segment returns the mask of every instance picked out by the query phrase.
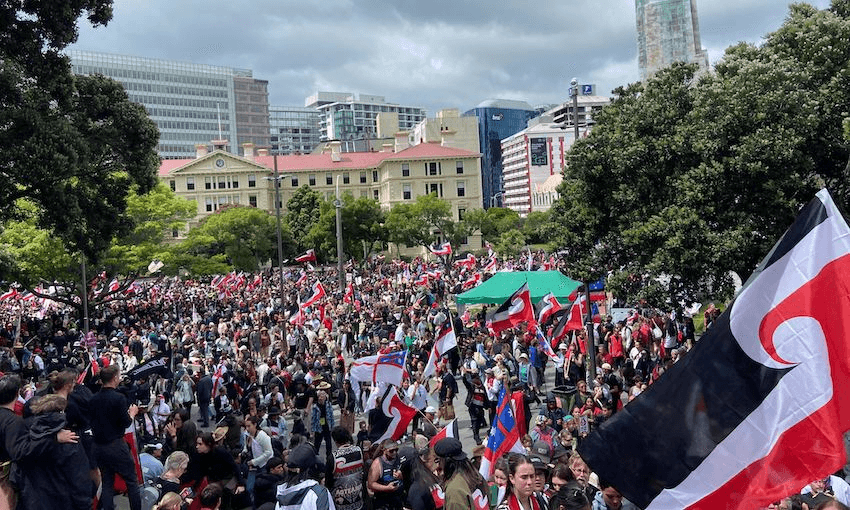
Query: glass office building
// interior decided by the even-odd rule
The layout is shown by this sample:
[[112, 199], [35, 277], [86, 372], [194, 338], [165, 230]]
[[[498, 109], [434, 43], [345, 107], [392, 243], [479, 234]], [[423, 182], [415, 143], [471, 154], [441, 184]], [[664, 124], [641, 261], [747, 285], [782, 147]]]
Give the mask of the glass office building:
[[320, 113], [317, 109], [304, 107], [282, 107], [274, 106], [269, 108], [271, 154], [287, 155], [296, 154], [307, 154], [312, 152], [319, 144], [320, 131], [319, 126]]
[[527, 128], [529, 121], [542, 113], [541, 109], [534, 108], [524, 101], [504, 100], [488, 100], [481, 103], [476, 107], [464, 113], [464, 116], [478, 116], [478, 123], [480, 151], [482, 155], [481, 164], [483, 208], [488, 208], [492, 206], [501, 207], [504, 202], [504, 193], [502, 169], [502, 148], [501, 141]]
[[696, 0], [635, 0], [639, 67], [642, 80], [646, 80], [657, 71], [676, 62], [698, 63], [703, 70], [708, 70], [708, 56], [706, 50], [702, 48], [696, 4]]
[[269, 128], [268, 81], [253, 79], [251, 70], [213, 66], [105, 53], [73, 50], [69, 52], [73, 72], [82, 75], [101, 74], [122, 83], [131, 100], [143, 105], [151, 118], [158, 126], [160, 133], [158, 148], [159, 155], [166, 159], [195, 157], [197, 144], [208, 144], [215, 139], [228, 139], [230, 151], [237, 153], [242, 143], [251, 142], [260, 147], [268, 147], [270, 143]]

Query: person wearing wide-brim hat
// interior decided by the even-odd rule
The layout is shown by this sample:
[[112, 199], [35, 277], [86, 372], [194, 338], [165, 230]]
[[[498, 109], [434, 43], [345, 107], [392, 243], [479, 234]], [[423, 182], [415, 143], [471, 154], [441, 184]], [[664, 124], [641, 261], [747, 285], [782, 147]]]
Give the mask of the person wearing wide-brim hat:
[[457, 510], [473, 508], [482, 508], [488, 506], [488, 490], [486, 482], [464, 452], [461, 442], [457, 438], [447, 437], [437, 442], [434, 448], [435, 453], [442, 465], [445, 488], [445, 499], [444, 510]]

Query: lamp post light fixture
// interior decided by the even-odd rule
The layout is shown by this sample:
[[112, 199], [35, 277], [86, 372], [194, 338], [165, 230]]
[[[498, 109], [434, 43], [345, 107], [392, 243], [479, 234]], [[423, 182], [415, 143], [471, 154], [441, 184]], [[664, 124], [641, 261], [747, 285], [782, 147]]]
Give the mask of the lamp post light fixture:
[[490, 199], [490, 206], [491, 208], [496, 207], [496, 204], [499, 204], [498, 199], [500, 198], [504, 198], [505, 194], [504, 191], [500, 191], [493, 195]]
[[[595, 336], [593, 330], [593, 321], [591, 307], [591, 295], [589, 281], [584, 281], [585, 294], [587, 310], [586, 321], [586, 326], [587, 340], [589, 355], [588, 363], [589, 369], [587, 377], [589, 382], [596, 377], [596, 358], [597, 348]], [[573, 147], [579, 138], [578, 99], [579, 87], [578, 78], [572, 78], [570, 85], [570, 92], [572, 96], [572, 118], [574, 133]]]
[[346, 275], [344, 271], [343, 256], [342, 218], [341, 213], [343, 205], [339, 190], [341, 175], [337, 175], [336, 192], [336, 197], [334, 201], [334, 205], [336, 210], [336, 230], [337, 244], [338, 266], [340, 292], [344, 295], [346, 284]]
[[273, 181], [275, 189], [275, 204], [277, 243], [278, 266], [279, 272], [279, 293], [281, 310], [283, 309], [284, 297], [284, 290], [283, 257], [282, 240], [281, 227], [281, 205], [280, 192], [281, 180], [289, 176], [289, 174], [279, 174], [277, 158], [277, 153], [273, 155], [274, 166], [274, 173], [273, 177], [265, 177], [265, 179]]

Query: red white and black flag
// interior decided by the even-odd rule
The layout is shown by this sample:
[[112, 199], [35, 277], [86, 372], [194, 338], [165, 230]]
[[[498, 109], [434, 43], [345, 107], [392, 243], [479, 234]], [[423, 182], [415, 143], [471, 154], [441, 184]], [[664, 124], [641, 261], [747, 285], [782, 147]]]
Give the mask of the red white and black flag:
[[299, 256], [295, 258], [295, 261], [300, 263], [303, 262], [308, 262], [313, 261], [314, 263], [317, 259], [316, 258], [315, 249], [308, 249], [304, 254]]
[[428, 247], [431, 253], [437, 256], [447, 256], [452, 254], [452, 248], [450, 242], [445, 242], [436, 247], [432, 246]]
[[758, 508], [796, 492], [810, 481], [825, 477], [844, 465], [846, 456], [841, 434], [850, 429], [850, 400], [843, 394], [850, 378], [850, 243], [850, 230], [824, 189], [803, 210], [734, 301], [690, 353], [675, 364], [660, 379], [587, 438], [578, 450], [593, 470], [641, 508], [719, 509]]
[[506, 300], [493, 314], [488, 317], [488, 327], [492, 330], [493, 334], [497, 334], [502, 331], [516, 326], [524, 322], [535, 323], [534, 309], [531, 303], [530, 292], [527, 282], [525, 283]]
[[454, 438], [460, 439], [459, 433], [459, 429], [457, 419], [454, 419], [450, 422], [441, 430], [434, 436], [430, 439], [429, 444], [432, 448], [442, 439], [449, 438], [449, 437]]
[[535, 313], [537, 322], [542, 325], [551, 317], [561, 310], [563, 307], [558, 301], [555, 295], [551, 292], [549, 292], [539, 301], [535, 308]]

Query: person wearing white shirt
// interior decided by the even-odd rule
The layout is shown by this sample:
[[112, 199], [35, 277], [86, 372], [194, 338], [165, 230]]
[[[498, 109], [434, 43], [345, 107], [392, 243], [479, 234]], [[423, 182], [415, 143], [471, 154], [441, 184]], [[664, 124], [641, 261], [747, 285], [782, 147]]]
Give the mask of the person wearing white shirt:
[[244, 454], [251, 458], [247, 461], [248, 469], [248, 475], [246, 481], [246, 489], [249, 493], [253, 492], [254, 484], [256, 480], [256, 476], [265, 466], [268, 461], [274, 454], [271, 439], [267, 433], [260, 428], [261, 417], [257, 416], [249, 416], [245, 421], [245, 426], [247, 433], [247, 437], [243, 451]]
[[151, 413], [154, 419], [156, 426], [161, 429], [166, 422], [171, 412], [171, 408], [164, 400], [164, 396], [160, 394], [156, 398], [156, 403], [151, 408]]
[[488, 400], [488, 411], [491, 428], [495, 419], [497, 404], [498, 406], [498, 397], [502, 384], [500, 378], [496, 376], [494, 368], [485, 368], [485, 376], [484, 385]]
[[419, 421], [428, 405], [428, 392], [418, 379], [406, 389], [406, 395], [411, 405], [419, 411], [414, 416], [412, 424], [412, 429], [415, 430], [418, 428]]

